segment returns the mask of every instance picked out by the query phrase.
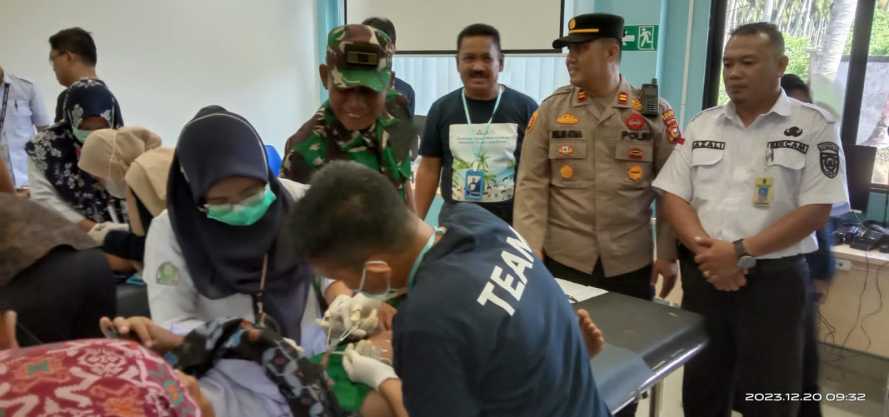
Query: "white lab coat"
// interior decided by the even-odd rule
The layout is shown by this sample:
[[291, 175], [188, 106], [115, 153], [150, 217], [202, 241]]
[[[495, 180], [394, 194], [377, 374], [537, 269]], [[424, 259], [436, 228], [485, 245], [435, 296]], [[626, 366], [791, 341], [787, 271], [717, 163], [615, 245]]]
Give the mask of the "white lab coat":
[[[146, 239], [143, 278], [147, 286], [152, 320], [178, 334], [185, 334], [206, 322], [218, 318], [235, 317], [254, 321], [252, 298], [245, 294], [237, 294], [220, 299], [210, 299], [199, 294], [194, 286], [166, 210], [159, 215], [153, 220]], [[275, 384], [267, 378], [262, 368], [256, 363], [233, 359], [222, 359], [198, 383], [214, 409], [217, 417], [235, 417], [251, 415], [266, 415], [272, 417], [286, 417], [291, 415], [288, 405]], [[313, 356], [326, 350], [326, 334], [315, 322], [322, 314], [315, 287], [311, 286], [306, 298], [302, 321], [300, 345], [308, 356]], [[278, 179], [295, 200], [303, 195], [309, 186], [284, 179]], [[321, 287], [323, 293], [332, 282], [326, 278]]]
[[[151, 316], [154, 321], [178, 334], [184, 334], [208, 321], [219, 318], [236, 317], [254, 321], [252, 298], [246, 294], [237, 294], [219, 299], [210, 299], [198, 293], [189, 272], [180, 247], [173, 230], [167, 211], [163, 212], [153, 220], [146, 239], [143, 278], [147, 286]], [[321, 318], [322, 313], [315, 287], [311, 286], [304, 303], [305, 307], [303, 314], [300, 346], [310, 355], [325, 351], [326, 333], [316, 324], [316, 319]], [[279, 179], [285, 188], [296, 200], [303, 195], [308, 186], [284, 179]], [[323, 292], [328, 287], [331, 281], [327, 280], [321, 287]]]

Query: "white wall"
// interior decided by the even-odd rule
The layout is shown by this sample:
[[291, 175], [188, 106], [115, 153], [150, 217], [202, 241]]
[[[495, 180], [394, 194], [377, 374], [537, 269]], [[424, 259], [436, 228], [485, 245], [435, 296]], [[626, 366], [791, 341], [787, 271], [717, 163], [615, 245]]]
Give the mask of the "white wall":
[[559, 37], [562, 0], [437, 0], [433, 1], [399, 0], [346, 0], [346, 23], [359, 23], [370, 16], [385, 16], [395, 24], [397, 31], [397, 46], [400, 51], [451, 51], [456, 49], [456, 36], [466, 25], [482, 22], [492, 25], [498, 29], [501, 34], [502, 48], [508, 50], [552, 50], [552, 39]]
[[281, 150], [285, 141], [315, 110], [319, 103], [319, 83], [317, 74], [315, 12], [313, 0], [266, 0], [250, 3], [236, 0], [120, 0], [53, 1], [49, 0], [2, 0], [0, 48], [0, 63], [7, 71], [36, 81], [51, 114], [54, 110], [56, 96], [63, 89], [56, 81], [48, 61], [49, 51], [48, 37], [64, 27], [81, 26], [92, 33], [98, 49], [97, 76], [106, 81], [119, 100], [126, 125], [142, 125], [158, 132], [167, 145], [174, 145], [182, 126], [204, 105], [218, 104], [243, 115], [254, 124], [264, 141]]

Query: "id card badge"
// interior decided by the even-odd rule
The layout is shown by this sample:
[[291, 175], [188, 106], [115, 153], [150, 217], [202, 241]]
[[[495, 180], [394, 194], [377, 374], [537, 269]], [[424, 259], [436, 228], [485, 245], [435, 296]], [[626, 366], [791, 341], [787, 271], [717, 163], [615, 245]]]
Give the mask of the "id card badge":
[[448, 145], [453, 157], [451, 178], [442, 178], [442, 181], [451, 181], [452, 198], [456, 201], [479, 203], [492, 203], [512, 200], [514, 193], [517, 161], [514, 154], [518, 146], [518, 125], [514, 123], [493, 123], [488, 127], [470, 127], [464, 124], [450, 124]]
[[478, 170], [467, 170], [465, 173], [464, 196], [464, 201], [481, 201], [485, 194], [486, 189], [485, 178], [485, 172]]
[[765, 208], [769, 207], [773, 198], [773, 177], [756, 177], [755, 182], [753, 201], [754, 206]]

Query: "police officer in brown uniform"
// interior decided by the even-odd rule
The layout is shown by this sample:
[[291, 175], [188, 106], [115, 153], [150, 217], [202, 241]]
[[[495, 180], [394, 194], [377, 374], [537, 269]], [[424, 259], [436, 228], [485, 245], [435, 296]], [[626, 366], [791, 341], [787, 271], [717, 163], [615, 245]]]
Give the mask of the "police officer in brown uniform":
[[620, 16], [596, 13], [577, 16], [569, 22], [569, 34], [553, 42], [554, 48], [568, 47], [567, 65], [572, 85], [560, 88], [544, 101], [529, 123], [519, 168], [514, 217], [515, 227], [557, 277], [644, 299], [652, 299], [657, 275], [666, 277], [661, 295], [665, 297], [675, 282], [676, 239], [666, 222], [657, 221], [657, 257], [653, 264], [651, 206], [656, 197], [651, 183], [672, 152], [673, 144], [684, 141], [669, 103], [658, 98], [654, 84], [638, 90], [621, 77], [619, 67], [624, 21]]

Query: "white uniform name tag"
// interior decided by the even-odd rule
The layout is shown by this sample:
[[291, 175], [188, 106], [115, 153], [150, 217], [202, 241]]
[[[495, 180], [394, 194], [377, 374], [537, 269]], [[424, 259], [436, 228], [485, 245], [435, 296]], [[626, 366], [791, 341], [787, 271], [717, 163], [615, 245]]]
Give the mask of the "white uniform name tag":
[[516, 174], [516, 163], [515, 154], [518, 138], [518, 125], [514, 123], [494, 123], [487, 125], [471, 125], [461, 124], [451, 125], [449, 131], [449, 146], [453, 156], [452, 169], [452, 198], [458, 201], [487, 203], [508, 201], [513, 198]]

